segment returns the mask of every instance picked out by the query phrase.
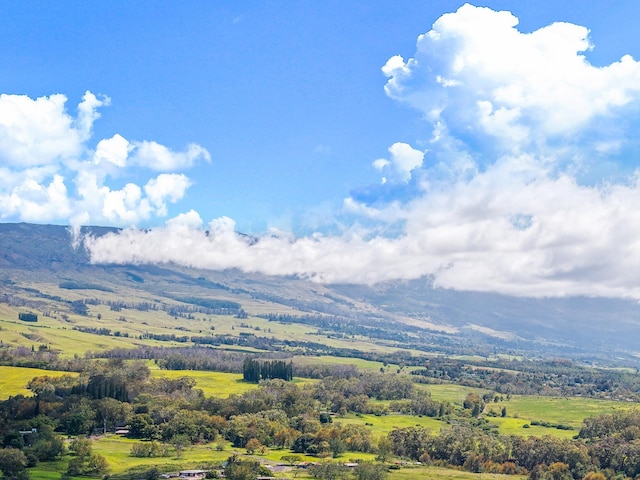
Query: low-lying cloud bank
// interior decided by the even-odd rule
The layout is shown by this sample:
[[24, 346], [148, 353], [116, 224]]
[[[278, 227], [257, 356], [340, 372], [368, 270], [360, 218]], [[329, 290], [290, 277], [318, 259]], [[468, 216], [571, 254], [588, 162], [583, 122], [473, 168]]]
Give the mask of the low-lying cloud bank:
[[[277, 232], [255, 239], [236, 233], [233, 221], [227, 218], [218, 219], [205, 226], [197, 213], [192, 211], [168, 222], [165, 227], [149, 230], [127, 229], [116, 235], [84, 239], [94, 263], [170, 263], [214, 270], [237, 268], [243, 271], [279, 275], [295, 274], [315, 281], [333, 283], [371, 283], [396, 279], [411, 279], [432, 274], [437, 286], [465, 290], [496, 292], [522, 296], [550, 296], [583, 295], [640, 298], [640, 213], [637, 209], [629, 211], [627, 205], [640, 205], [640, 187], [638, 183], [601, 188], [578, 186], [571, 177], [533, 178], [521, 169], [514, 171], [514, 162], [521, 166], [524, 160], [497, 165], [467, 182], [460, 182], [447, 191], [431, 192], [402, 209], [406, 219], [405, 233], [398, 237], [369, 236], [369, 231], [355, 229], [341, 236], [313, 236], [297, 238]], [[508, 186], [503, 185], [505, 177], [511, 179]]]

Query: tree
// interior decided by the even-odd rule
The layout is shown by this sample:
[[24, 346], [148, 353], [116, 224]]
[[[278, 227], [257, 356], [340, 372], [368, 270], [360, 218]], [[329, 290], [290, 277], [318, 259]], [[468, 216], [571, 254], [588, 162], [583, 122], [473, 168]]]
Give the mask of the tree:
[[329, 439], [329, 446], [331, 453], [334, 458], [338, 457], [347, 450], [347, 446], [345, 442], [339, 437], [334, 437]]
[[483, 410], [485, 405], [484, 402], [480, 396], [474, 392], [470, 392], [465, 398], [463, 405], [465, 409], [471, 410], [471, 415], [475, 417], [479, 415]]
[[253, 359], [247, 357], [244, 362], [243, 369], [243, 379], [248, 382], [258, 383], [260, 379], [260, 363]]
[[65, 432], [70, 435], [78, 435], [90, 433], [93, 427], [96, 415], [96, 411], [91, 406], [87, 400], [83, 398], [78, 404], [73, 407], [67, 412], [62, 415], [61, 422], [62, 427]]
[[87, 439], [81, 438], [76, 438], [70, 443], [69, 450], [74, 453], [78, 457], [85, 457], [90, 455], [92, 451], [91, 446], [91, 441]]
[[257, 439], [256, 438], [252, 438], [247, 441], [247, 442], [245, 446], [246, 449], [248, 454], [252, 455], [257, 451], [264, 447], [261, 442]]
[[103, 433], [107, 433], [107, 428], [114, 428], [118, 422], [124, 423], [131, 410], [131, 405], [127, 403], [114, 399], [116, 398], [105, 397], [95, 402], [95, 406], [98, 413], [98, 417], [102, 421], [103, 429]]
[[181, 458], [183, 452], [186, 447], [190, 445], [190, 439], [185, 435], [174, 435], [170, 440], [170, 442], [174, 448], [176, 452], [176, 457]]
[[108, 470], [108, 464], [106, 460], [103, 456], [92, 452], [91, 443], [88, 439], [76, 438], [71, 444], [69, 448], [76, 456], [69, 462], [68, 467], [67, 474], [76, 476], [79, 475], [92, 475], [105, 474]]
[[299, 455], [295, 455], [291, 454], [293, 455], [285, 455], [281, 456], [281, 460], [292, 466], [302, 460], [302, 457]]
[[385, 480], [388, 475], [388, 470], [386, 466], [380, 464], [376, 464], [371, 462], [361, 462], [354, 470], [354, 475], [357, 480]]
[[377, 449], [377, 453], [376, 460], [382, 462], [386, 462], [391, 457], [394, 447], [393, 442], [390, 438], [386, 437], [381, 437], [378, 441]]
[[572, 480], [572, 476], [568, 465], [564, 463], [560, 462], [556, 462], [549, 466], [544, 479], [553, 480]]
[[583, 480], [606, 480], [606, 476], [599, 472], [588, 472], [583, 478]]
[[141, 413], [132, 415], [129, 420], [129, 435], [134, 438], [155, 439], [159, 438], [159, 432], [158, 428], [154, 423], [150, 415], [145, 413]]
[[24, 453], [20, 450], [12, 448], [5, 448], [0, 450], [0, 468], [5, 480], [24, 480], [28, 479], [27, 466], [28, 462]]
[[330, 462], [326, 462], [318, 465], [315, 465], [309, 468], [309, 472], [313, 478], [323, 480], [337, 480], [346, 479], [349, 474], [347, 467], [337, 463]]
[[32, 443], [31, 447], [26, 449], [27, 453], [32, 454], [40, 461], [52, 461], [65, 453], [65, 447], [63, 439], [59, 435], [52, 434], [49, 436], [41, 436], [38, 432], [38, 439]]
[[287, 448], [291, 447], [296, 438], [300, 436], [300, 432], [292, 428], [288, 427], [283, 427], [275, 433], [274, 439], [276, 445], [283, 448]]
[[227, 459], [227, 463], [224, 470], [225, 477], [229, 480], [255, 480], [258, 475], [271, 474], [267, 469], [266, 473], [258, 461], [252, 460], [242, 460], [236, 454]]
[[39, 415], [29, 422], [28, 426], [38, 431], [29, 435], [29, 440], [30, 446], [23, 450], [27, 456], [32, 455], [36, 457], [38, 461], [53, 461], [65, 453], [66, 449], [63, 439], [58, 435], [54, 433], [55, 422], [50, 418], [43, 415]]

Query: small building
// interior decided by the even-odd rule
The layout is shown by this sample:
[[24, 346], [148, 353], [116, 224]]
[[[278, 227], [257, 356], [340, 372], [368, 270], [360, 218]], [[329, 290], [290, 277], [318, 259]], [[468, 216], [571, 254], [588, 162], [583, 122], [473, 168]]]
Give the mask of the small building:
[[197, 480], [204, 479], [206, 475], [207, 471], [208, 470], [184, 470], [179, 472], [179, 478], [184, 479], [193, 480]]

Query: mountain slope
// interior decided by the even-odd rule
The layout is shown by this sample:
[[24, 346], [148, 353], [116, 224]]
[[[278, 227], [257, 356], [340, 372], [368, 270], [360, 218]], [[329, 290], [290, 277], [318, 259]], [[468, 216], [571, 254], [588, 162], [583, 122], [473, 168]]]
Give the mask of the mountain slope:
[[[636, 339], [640, 337], [640, 309], [635, 302], [616, 299], [582, 298], [534, 299], [474, 292], [464, 292], [434, 288], [429, 279], [389, 282], [372, 286], [354, 285], [320, 285], [293, 277], [276, 277], [244, 273], [237, 270], [209, 271], [176, 267], [172, 265], [91, 265], [86, 250], [72, 247], [69, 231], [63, 226], [20, 224], [0, 224], [0, 293], [28, 300], [33, 308], [63, 309], [73, 301], [106, 301], [153, 302], [162, 306], [217, 301], [237, 302], [249, 315], [286, 315], [305, 318], [304, 322], [313, 322], [313, 315], [328, 315], [348, 319], [354, 325], [364, 326], [385, 345], [402, 347], [404, 343], [419, 349], [423, 343], [436, 350], [440, 347], [466, 353], [498, 351], [570, 356], [629, 357], [637, 350]], [[98, 236], [115, 230], [111, 228], [87, 227], [82, 232]], [[335, 333], [343, 336], [354, 330], [323, 325], [322, 329], [333, 328]]]

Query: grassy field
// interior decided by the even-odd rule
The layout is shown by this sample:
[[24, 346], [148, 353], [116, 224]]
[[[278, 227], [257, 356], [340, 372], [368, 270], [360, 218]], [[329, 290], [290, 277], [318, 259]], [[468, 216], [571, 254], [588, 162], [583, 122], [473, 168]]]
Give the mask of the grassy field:
[[425, 416], [420, 417], [408, 415], [394, 414], [380, 416], [364, 414], [360, 415], [352, 414], [345, 415], [347, 416], [337, 418], [333, 421], [337, 423], [365, 425], [371, 430], [374, 437], [384, 436], [396, 428], [403, 428], [415, 426], [420, 426], [437, 431], [446, 426], [444, 422]]
[[382, 367], [386, 371], [395, 371], [399, 366], [389, 364], [385, 367], [382, 362], [372, 361], [356, 358], [350, 358], [330, 356], [295, 356], [293, 359], [294, 365], [299, 365], [303, 366], [320, 364], [331, 365], [352, 365], [362, 370], [379, 372]]
[[452, 384], [416, 384], [416, 388], [422, 389], [430, 392], [432, 399], [438, 401], [447, 401], [452, 403], [461, 405], [468, 393], [473, 392], [482, 395], [490, 391], [487, 390]]
[[[498, 412], [505, 406], [507, 410], [507, 417], [485, 417], [492, 423], [498, 425], [500, 433], [524, 436], [534, 436], [550, 435], [562, 438], [570, 438], [578, 434], [584, 419], [590, 417], [622, 410], [628, 410], [636, 407], [635, 403], [629, 403], [576, 397], [568, 398], [533, 396], [518, 396], [513, 396], [510, 400], [488, 405], [487, 408]], [[571, 426], [574, 430], [568, 430], [532, 425], [532, 421], [540, 421]]]
[[[486, 417], [489, 422], [498, 426], [499, 433], [506, 435], [512, 435], [525, 437], [534, 436], [543, 436], [548, 435], [560, 438], [571, 438], [579, 433], [579, 429], [571, 430], [560, 430], [555, 428], [551, 428], [539, 426], [532, 426], [529, 419], [516, 418]], [[530, 425], [526, 429], [524, 425]]]
[[225, 398], [233, 394], [241, 394], [247, 391], [257, 388], [257, 384], [244, 382], [242, 374], [216, 372], [198, 371], [179, 371], [152, 369], [151, 371], [152, 377], [159, 377], [176, 378], [188, 376], [196, 380], [196, 388], [203, 390], [205, 396], [221, 397]]
[[168, 457], [144, 458], [130, 456], [131, 447], [140, 441], [112, 436], [107, 436], [93, 442], [93, 451], [104, 456], [109, 464], [112, 474], [122, 473], [130, 469], [143, 467], [150, 468], [154, 466], [163, 471], [172, 471], [189, 468], [196, 468], [219, 463], [225, 460], [232, 453], [223, 451], [217, 451], [213, 445], [201, 445], [191, 446], [185, 449], [179, 459], [174, 453]]
[[580, 428], [584, 418], [606, 413], [611, 413], [617, 410], [627, 410], [637, 407], [636, 403], [631, 403], [575, 397], [570, 398], [534, 396], [514, 396], [508, 401], [500, 402], [496, 405], [507, 407], [508, 416], [533, 420], [542, 420], [554, 423], [570, 425], [576, 428]]
[[31, 368], [27, 368], [7, 366], [0, 366], [0, 401], [13, 396], [21, 394], [27, 396], [33, 394], [26, 387], [27, 383], [34, 377], [47, 375], [51, 377], [58, 377], [66, 374], [77, 375], [76, 373], [63, 372]]

